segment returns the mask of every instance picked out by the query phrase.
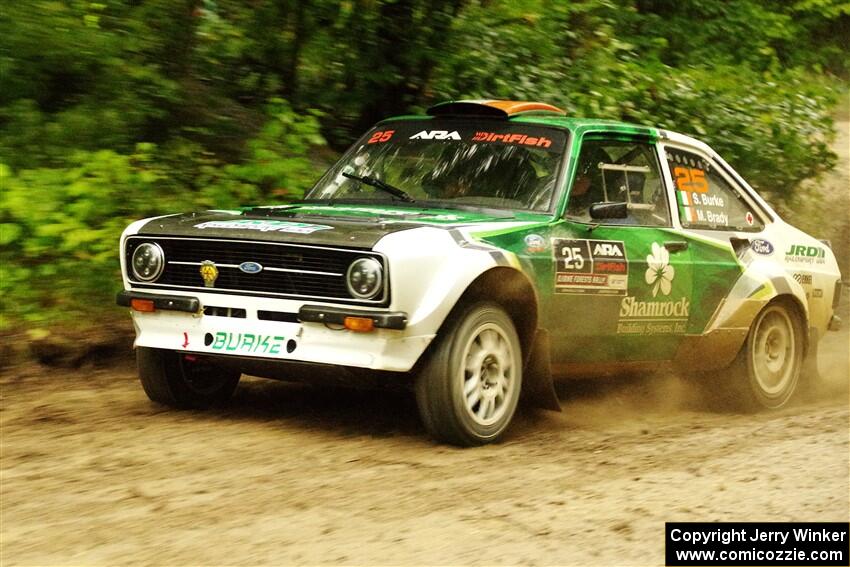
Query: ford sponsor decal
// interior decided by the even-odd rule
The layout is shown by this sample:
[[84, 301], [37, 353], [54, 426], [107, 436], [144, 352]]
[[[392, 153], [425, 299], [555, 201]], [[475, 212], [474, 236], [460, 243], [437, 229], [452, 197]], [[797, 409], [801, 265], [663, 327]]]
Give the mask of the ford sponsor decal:
[[263, 270], [263, 266], [259, 263], [253, 262], [247, 261], [249, 262], [244, 262], [239, 265], [239, 269], [244, 272], [249, 274], [253, 274], [261, 272]]
[[751, 242], [751, 249], [756, 253], [763, 255], [770, 255], [774, 252], [774, 248], [772, 244], [768, 241], [761, 239], [756, 239]]

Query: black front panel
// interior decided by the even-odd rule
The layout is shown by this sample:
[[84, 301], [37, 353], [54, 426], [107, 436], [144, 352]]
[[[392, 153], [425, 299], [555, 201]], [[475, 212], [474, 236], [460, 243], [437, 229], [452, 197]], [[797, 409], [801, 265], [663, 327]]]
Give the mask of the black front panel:
[[[345, 276], [348, 267], [356, 258], [373, 257], [386, 267], [382, 256], [369, 252], [307, 246], [300, 246], [251, 241], [154, 237], [132, 237], [127, 240], [126, 256], [129, 267], [134, 249], [143, 242], [155, 242], [163, 249], [166, 265], [161, 276], [153, 283], [136, 282], [131, 270], [129, 276], [135, 287], [182, 289], [191, 288], [207, 292], [234, 293], [264, 296], [283, 296], [321, 298], [357, 303], [380, 304], [385, 302], [386, 293], [368, 301], [354, 299], [347, 290]], [[211, 288], [206, 286], [200, 270], [203, 261], [213, 262], [219, 273]], [[247, 262], [259, 264], [263, 269], [256, 273], [247, 273], [238, 267]]]

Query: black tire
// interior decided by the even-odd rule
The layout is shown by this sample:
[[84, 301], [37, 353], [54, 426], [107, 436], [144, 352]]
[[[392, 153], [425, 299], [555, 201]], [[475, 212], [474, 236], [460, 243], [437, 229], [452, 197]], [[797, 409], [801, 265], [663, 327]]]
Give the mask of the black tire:
[[222, 368], [201, 357], [196, 357], [168, 350], [140, 347], [136, 353], [139, 376], [144, 391], [151, 400], [158, 403], [182, 409], [201, 409], [223, 403], [231, 398], [238, 384], [241, 374], [237, 371]]
[[770, 302], [757, 316], [753, 322], [744, 345], [730, 369], [729, 376], [734, 405], [746, 410], [767, 409], [779, 409], [788, 403], [797, 392], [804, 361], [805, 339], [803, 321], [797, 310], [784, 300]]
[[[522, 383], [522, 354], [519, 339], [512, 321], [505, 311], [494, 302], [479, 302], [459, 308], [443, 328], [431, 353], [416, 378], [416, 398], [421, 417], [426, 428], [437, 440], [461, 446], [472, 446], [490, 443], [499, 439], [508, 427], [516, 410]], [[473, 367], [474, 371], [467, 370], [468, 365]]]

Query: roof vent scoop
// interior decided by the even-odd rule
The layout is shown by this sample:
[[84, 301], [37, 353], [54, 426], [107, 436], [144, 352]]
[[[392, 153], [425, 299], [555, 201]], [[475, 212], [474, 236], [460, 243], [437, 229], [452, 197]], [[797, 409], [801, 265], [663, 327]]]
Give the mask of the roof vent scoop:
[[431, 116], [483, 116], [507, 118], [521, 114], [547, 114], [566, 115], [564, 111], [554, 106], [540, 102], [492, 100], [461, 100], [459, 101], [448, 101], [434, 105], [427, 110], [427, 114]]

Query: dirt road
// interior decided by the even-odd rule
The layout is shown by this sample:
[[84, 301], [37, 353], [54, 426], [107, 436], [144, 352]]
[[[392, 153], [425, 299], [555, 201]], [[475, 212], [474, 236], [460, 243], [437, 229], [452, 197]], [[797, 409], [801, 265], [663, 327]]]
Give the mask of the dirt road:
[[402, 393], [327, 390], [252, 379], [244, 380], [231, 407], [208, 412], [175, 412], [148, 403], [128, 362], [126, 368], [54, 373], [41, 369], [17, 370], [2, 377], [2, 513], [0, 564], [39, 564], [527, 564], [662, 564], [664, 521], [708, 520], [848, 520], [848, 333], [830, 334], [827, 378], [810, 399], [776, 413], [741, 415], [705, 411], [691, 390], [675, 377], [627, 381], [579, 383], [564, 389], [564, 414], [545, 412], [521, 417], [504, 444], [465, 451], [431, 443], [418, 423], [412, 398]]

